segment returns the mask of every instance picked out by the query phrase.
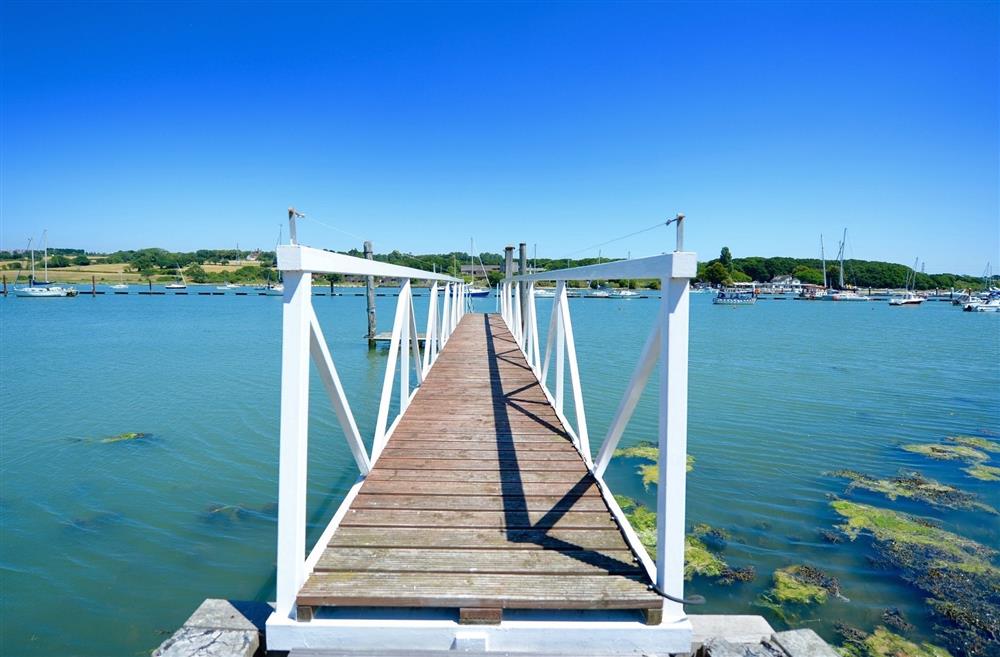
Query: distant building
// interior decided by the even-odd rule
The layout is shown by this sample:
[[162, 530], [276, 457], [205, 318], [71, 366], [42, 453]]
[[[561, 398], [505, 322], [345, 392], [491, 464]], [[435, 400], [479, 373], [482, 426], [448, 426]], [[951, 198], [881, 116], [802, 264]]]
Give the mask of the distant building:
[[802, 292], [803, 288], [803, 283], [798, 279], [791, 275], [780, 275], [772, 278], [770, 282], [765, 286], [764, 291], [774, 294], [786, 294], [790, 293], [795, 294]]

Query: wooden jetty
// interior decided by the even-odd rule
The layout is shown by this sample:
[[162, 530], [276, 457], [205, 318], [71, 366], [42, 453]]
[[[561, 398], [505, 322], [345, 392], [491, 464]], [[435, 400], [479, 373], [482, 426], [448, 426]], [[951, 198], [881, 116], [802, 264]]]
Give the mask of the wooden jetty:
[[[508, 275], [499, 289], [499, 314], [468, 313], [468, 284], [447, 276], [294, 245], [277, 248], [284, 283], [276, 608], [266, 624], [269, 650], [332, 650], [347, 654], [439, 654], [443, 651], [494, 653], [521, 652], [561, 655], [686, 653], [691, 649], [691, 625], [684, 610], [683, 577], [687, 385], [688, 281], [696, 274], [695, 254], [686, 252], [536, 274]], [[660, 312], [596, 456], [592, 454], [566, 286], [570, 280], [660, 277], [664, 293]], [[311, 279], [313, 272], [401, 278], [374, 436], [362, 438], [312, 304]], [[647, 381], [658, 366], [660, 413], [656, 556], [648, 556], [602, 477]], [[315, 365], [360, 473], [315, 545], [306, 545], [310, 362]], [[557, 282], [544, 346], [540, 341], [533, 286], [538, 279]], [[411, 280], [430, 280], [426, 329], [418, 334]], [[573, 403], [573, 422], [564, 413], [565, 403]]]
[[503, 609], [639, 609], [656, 622], [661, 619], [663, 599], [654, 589], [600, 494], [596, 480], [577, 451], [500, 315], [465, 314], [435, 365], [423, 383], [297, 597], [298, 617], [311, 617], [313, 607], [424, 607], [457, 609], [460, 622], [500, 623]]

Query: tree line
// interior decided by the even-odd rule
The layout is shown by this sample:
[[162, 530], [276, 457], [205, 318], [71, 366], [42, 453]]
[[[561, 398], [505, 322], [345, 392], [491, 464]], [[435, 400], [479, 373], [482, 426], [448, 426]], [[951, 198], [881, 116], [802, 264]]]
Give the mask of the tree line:
[[[246, 262], [249, 252], [232, 249], [205, 249], [189, 252], [175, 252], [155, 248], [88, 254], [81, 249], [50, 249], [49, 268], [84, 266], [96, 261], [112, 264], [125, 264], [127, 270], [149, 278], [175, 275], [179, 268], [190, 282], [243, 282], [277, 280], [275, 251], [254, 252], [256, 262]], [[806, 283], [819, 285], [823, 283], [822, 263], [819, 258], [757, 257], [733, 258], [729, 247], [723, 247], [718, 258], [699, 263], [695, 282], [722, 285], [738, 282], [770, 282], [775, 276], [790, 275]], [[910, 267], [894, 263], [851, 259], [845, 261], [844, 277], [846, 285], [864, 288], [902, 288]], [[461, 266], [470, 262], [470, 253], [458, 251], [432, 254], [412, 254], [395, 250], [372, 255], [376, 261], [461, 277]], [[948, 273], [928, 274], [917, 272], [916, 289], [981, 288], [984, 282], [979, 278]], [[539, 258], [528, 261], [531, 266], [546, 270], [583, 266], [618, 260], [614, 258], [551, 259]], [[659, 281], [610, 280], [589, 282], [593, 286], [605, 284], [620, 287], [659, 287]], [[474, 265], [504, 265], [504, 254], [483, 252], [474, 256]], [[25, 267], [26, 253], [0, 252], [0, 260], [22, 261], [7, 264], [8, 269]], [[223, 272], [207, 272], [203, 266], [235, 262], [246, 263], [240, 268]], [[839, 279], [839, 262], [827, 262], [827, 282], [835, 288]], [[496, 285], [503, 277], [502, 271], [490, 271], [485, 275], [491, 285]], [[330, 274], [316, 279], [340, 282], [343, 276]], [[357, 249], [339, 252], [356, 257], [363, 257], [363, 252]], [[587, 286], [586, 282], [571, 282], [576, 287]], [[477, 272], [476, 279], [482, 281], [482, 272]]]

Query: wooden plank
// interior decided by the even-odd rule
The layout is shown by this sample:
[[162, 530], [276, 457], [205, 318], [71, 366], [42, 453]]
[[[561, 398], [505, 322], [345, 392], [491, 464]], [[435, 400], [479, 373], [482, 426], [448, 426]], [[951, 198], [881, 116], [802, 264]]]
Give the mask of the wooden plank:
[[618, 527], [608, 511], [584, 511], [557, 509], [545, 511], [528, 511], [521, 508], [509, 508], [499, 511], [439, 510], [381, 509], [355, 509], [351, 508], [342, 520], [341, 527], [360, 527], [495, 528], [538, 529], [560, 528], [571, 529], [585, 529], [589, 528], [610, 529]]
[[[573, 486], [566, 483], [533, 483], [521, 482], [514, 488], [502, 483], [435, 481], [407, 481], [404, 487], [399, 482], [373, 479], [368, 479], [361, 488], [361, 493], [391, 495], [479, 495], [538, 496], [565, 496]], [[585, 493], [599, 494], [596, 484], [592, 482], [586, 489], [575, 491], [581, 495]]]
[[594, 576], [491, 575], [437, 573], [386, 573], [316, 572], [307, 580], [298, 597], [299, 605], [356, 606], [470, 607], [552, 609], [636, 609], [662, 606], [662, 598], [639, 578], [600, 575]]
[[[373, 470], [367, 480], [387, 481], [392, 480], [398, 481], [471, 482], [485, 482], [489, 483], [510, 482], [535, 483], [558, 483], [575, 484], [582, 480], [578, 472], [561, 470], [525, 471], [498, 470], [494, 471], [481, 470], [473, 471], [443, 470], [433, 471], [383, 468]], [[400, 486], [409, 486], [401, 483]]]
[[459, 611], [459, 623], [465, 625], [499, 625], [502, 620], [503, 610], [498, 608], [463, 607]]
[[402, 547], [425, 548], [464, 548], [532, 550], [541, 549], [589, 550], [600, 549], [621, 549], [625, 544], [618, 529], [466, 529], [444, 528], [393, 528], [390, 532], [383, 528], [341, 526], [332, 536], [329, 545], [333, 547]]
[[470, 449], [450, 449], [446, 448], [430, 449], [415, 449], [390, 445], [383, 450], [380, 459], [431, 460], [457, 460], [465, 462], [473, 462], [478, 460], [523, 461], [539, 460], [544, 461], [563, 461], [580, 462], [579, 452], [570, 444], [566, 442], [560, 449], [540, 450], [527, 450], [496, 448]]
[[382, 572], [433, 572], [499, 574], [571, 575], [624, 574], [638, 577], [642, 573], [628, 549], [606, 550], [502, 550], [496, 549], [330, 548], [324, 552], [316, 566], [317, 571]]
[[455, 510], [501, 511], [507, 509], [542, 511], [569, 509], [585, 511], [599, 511], [607, 509], [603, 499], [595, 493], [579, 497], [537, 496], [533, 497], [515, 496], [508, 497], [496, 496], [452, 495], [384, 495], [363, 493], [358, 495], [352, 505], [353, 509], [377, 508], [394, 509]]
[[571, 459], [566, 458], [543, 460], [535, 460], [508, 458], [471, 460], [398, 458], [382, 456], [377, 460], [377, 466], [393, 469], [446, 470], [470, 471], [475, 470], [517, 470], [521, 471], [534, 470], [548, 470], [559, 467], [572, 467], [579, 458]]
[[394, 434], [390, 439], [386, 449], [412, 450], [456, 450], [475, 449], [496, 451], [501, 450], [522, 452], [533, 451], [563, 451], [568, 449], [575, 453], [575, 449], [570, 442], [562, 438], [542, 441], [534, 440], [525, 440], [520, 437], [513, 437], [499, 438], [495, 436], [475, 439], [437, 439], [423, 438], [414, 436], [398, 437]]

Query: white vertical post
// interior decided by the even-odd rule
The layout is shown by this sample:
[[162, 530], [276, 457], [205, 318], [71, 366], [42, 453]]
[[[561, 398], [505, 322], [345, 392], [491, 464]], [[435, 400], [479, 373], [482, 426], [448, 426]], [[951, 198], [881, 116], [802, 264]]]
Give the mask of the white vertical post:
[[521, 306], [520, 285], [516, 283], [513, 286], [513, 299], [512, 306], [513, 314], [513, 321], [512, 332], [517, 343], [523, 347], [522, 315]]
[[530, 332], [531, 352], [529, 355], [529, 361], [533, 363], [533, 366], [536, 370], [540, 365], [540, 359], [538, 329], [537, 314], [535, 295], [535, 283], [531, 282], [529, 289], [529, 309], [530, 317], [529, 322]]
[[[688, 377], [689, 283], [687, 278], [663, 278], [661, 284], [663, 292], [661, 305], [660, 350], [659, 430], [658, 443], [660, 453], [657, 492], [657, 586], [659, 590], [677, 598], [683, 598], [685, 528]], [[682, 604], [665, 600], [664, 612], [683, 614]]]
[[447, 283], [444, 291], [440, 324], [441, 328], [440, 333], [440, 346], [443, 348], [450, 335], [449, 327], [449, 321], [452, 298], [452, 289], [453, 287], [451, 283]]
[[[413, 359], [414, 370], [417, 387], [423, 384], [423, 370], [420, 349], [420, 344], [416, 321], [414, 303], [414, 297], [411, 287], [407, 302], [408, 310], [409, 331], [411, 335], [411, 339], [410, 344], [406, 346], [411, 352]], [[426, 340], [425, 342], [425, 352], [426, 350]], [[425, 341], [427, 337], [425, 334]]]
[[565, 342], [564, 328], [562, 316], [562, 305], [567, 303], [566, 289], [564, 281], [559, 281], [555, 298], [557, 317], [556, 321], [555, 368], [556, 385], [555, 390], [555, 398], [557, 410], [562, 414], [564, 407], [564, 378]]
[[423, 368], [425, 376], [437, 353], [436, 346], [437, 339], [436, 332], [437, 324], [436, 320], [437, 306], [438, 284], [434, 281], [429, 291], [428, 312], [425, 331], [425, 337], [423, 359]]
[[407, 409], [409, 397], [409, 366], [411, 313], [408, 307], [411, 293], [409, 279], [407, 279], [400, 291], [398, 302], [400, 308], [404, 314], [400, 336], [400, 355], [399, 406], [401, 414]]
[[280, 437], [279, 462], [278, 541], [277, 549], [276, 612], [282, 616], [293, 617], [297, 594], [305, 580], [306, 536], [306, 502], [308, 453], [309, 369], [311, 324], [311, 272], [285, 272], [284, 282]]

